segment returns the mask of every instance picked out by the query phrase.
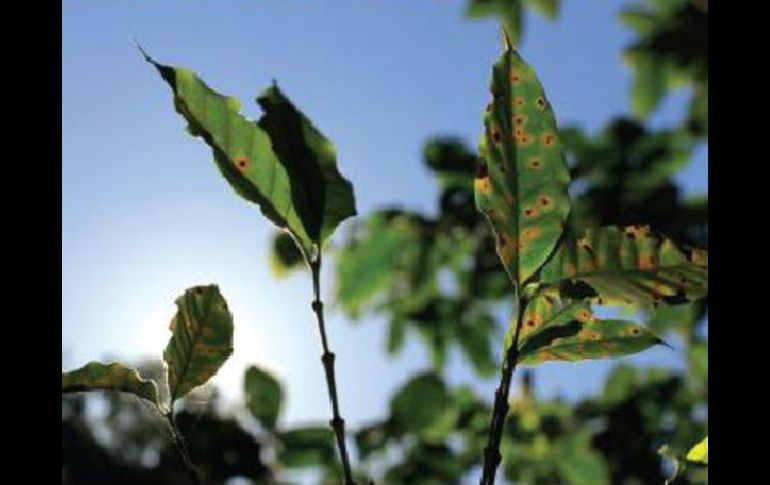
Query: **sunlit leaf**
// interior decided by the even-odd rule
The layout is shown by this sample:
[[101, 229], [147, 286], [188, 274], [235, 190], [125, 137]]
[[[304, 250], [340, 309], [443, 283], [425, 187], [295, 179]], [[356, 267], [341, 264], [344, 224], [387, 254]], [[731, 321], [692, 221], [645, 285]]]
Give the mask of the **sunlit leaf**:
[[703, 440], [690, 449], [686, 457], [687, 460], [693, 462], [700, 463], [708, 465], [708, 437], [705, 437]]
[[104, 364], [97, 362], [91, 362], [73, 371], [62, 372], [62, 393], [68, 393], [98, 390], [118, 391], [132, 394], [158, 405], [157, 389], [154, 382], [143, 379], [135, 369], [127, 367], [119, 363]]
[[176, 300], [177, 312], [170, 325], [172, 335], [163, 355], [168, 368], [168, 381], [170, 395], [172, 402], [188, 393], [194, 388], [207, 382], [230, 356], [233, 350], [233, 319], [226, 302], [216, 285], [192, 287]]
[[513, 283], [519, 285], [525, 283], [546, 260], [562, 233], [564, 222], [570, 208], [568, 192], [569, 176], [565, 162], [554, 114], [534, 70], [509, 46], [493, 68], [491, 84], [492, 102], [488, 105], [484, 119], [485, 133], [480, 143], [481, 164], [474, 181], [477, 208], [487, 216], [497, 236], [497, 251]]
[[147, 61], [153, 64], [173, 90], [175, 109], [187, 120], [190, 133], [203, 139], [213, 150], [214, 160], [223, 175], [238, 194], [259, 206], [263, 214], [279, 227], [289, 230], [297, 242], [310, 257], [341, 221], [355, 213], [352, 185], [339, 174], [336, 165], [336, 156], [333, 146], [289, 101], [274, 84], [260, 95], [258, 101], [265, 113], [257, 124], [240, 114], [241, 106], [239, 100], [221, 95], [209, 87], [190, 70], [162, 65], [147, 57]]
[[634, 323], [620, 320], [603, 320], [589, 314], [584, 314], [568, 324], [541, 329], [524, 342], [520, 348], [520, 363], [533, 365], [549, 361], [576, 361], [617, 357], [637, 353], [664, 342], [646, 328]]
[[592, 287], [603, 301], [609, 303], [658, 303], [675, 304], [686, 303], [706, 296], [708, 291], [708, 251], [681, 246], [665, 236], [655, 233], [645, 226], [629, 226], [624, 228], [608, 227], [586, 230], [581, 237], [567, 237], [560, 245], [553, 256], [541, 270], [541, 282], [550, 284], [570, 280], [582, 281]]
[[246, 399], [246, 405], [251, 414], [255, 418], [267, 429], [274, 429], [281, 407], [283, 394], [280, 383], [268, 372], [256, 366], [249, 366], [245, 372], [244, 385], [244, 391]]

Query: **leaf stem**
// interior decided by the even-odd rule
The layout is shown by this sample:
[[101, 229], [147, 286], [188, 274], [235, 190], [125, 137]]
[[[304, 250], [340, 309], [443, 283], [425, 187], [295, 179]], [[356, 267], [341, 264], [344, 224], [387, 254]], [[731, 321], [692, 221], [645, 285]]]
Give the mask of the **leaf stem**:
[[203, 485], [203, 481], [197, 468], [194, 464], [183, 437], [177, 425], [173, 410], [163, 414], [169, 425], [170, 432], [180, 456], [186, 467], [192, 476], [196, 484]]
[[320, 294], [321, 255], [319, 250], [316, 258], [309, 263], [312, 274], [314, 299], [310, 305], [316, 316], [323, 352], [321, 359], [324, 368], [330, 402], [332, 407], [333, 417], [330, 424], [335, 434], [344, 474], [344, 485], [356, 485], [353, 478], [345, 441], [344, 419], [340, 415], [334, 366], [335, 354], [330, 351], [326, 334], [322, 300]]
[[500, 444], [506, 418], [509, 408], [508, 399], [513, 373], [518, 362], [519, 354], [518, 341], [527, 301], [522, 295], [518, 300], [518, 312], [516, 326], [511, 344], [506, 352], [502, 367], [500, 384], [496, 391], [492, 418], [490, 424], [488, 439], [485, 450], [483, 470], [480, 485], [493, 485], [497, 469], [501, 461]]

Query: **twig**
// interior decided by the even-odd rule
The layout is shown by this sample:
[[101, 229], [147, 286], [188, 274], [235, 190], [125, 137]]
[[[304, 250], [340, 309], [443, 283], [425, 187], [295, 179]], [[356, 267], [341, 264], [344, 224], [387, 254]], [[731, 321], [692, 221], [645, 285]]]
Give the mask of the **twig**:
[[513, 373], [517, 364], [519, 356], [518, 341], [520, 331], [527, 302], [523, 296], [518, 299], [518, 309], [517, 322], [512, 341], [506, 353], [502, 368], [500, 385], [496, 391], [493, 411], [484, 458], [483, 472], [479, 485], [493, 485], [497, 469], [501, 461], [500, 444], [506, 417], [509, 409], [508, 398]]
[[168, 423], [171, 434], [177, 449], [186, 467], [192, 476], [197, 485], [204, 485], [199, 471], [192, 461], [191, 456], [181, 433], [178, 427], [172, 410], [163, 414]]
[[333, 413], [333, 417], [330, 424], [335, 434], [344, 473], [344, 485], [356, 485], [353, 479], [345, 441], [344, 419], [340, 416], [334, 366], [335, 354], [330, 351], [326, 334], [323, 307], [320, 294], [321, 255], [319, 251], [315, 260], [309, 263], [312, 274], [314, 299], [311, 304], [312, 309], [316, 316], [323, 350], [321, 358], [324, 368], [328, 391]]

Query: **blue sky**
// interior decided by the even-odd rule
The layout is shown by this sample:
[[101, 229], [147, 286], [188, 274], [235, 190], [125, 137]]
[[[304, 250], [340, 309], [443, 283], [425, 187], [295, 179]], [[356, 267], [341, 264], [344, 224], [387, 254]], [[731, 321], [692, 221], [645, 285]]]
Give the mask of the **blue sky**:
[[[159, 357], [169, 337], [168, 324], [174, 312], [173, 299], [194, 284], [218, 282], [235, 316], [235, 353], [215, 379], [227, 399], [240, 400], [243, 368], [252, 362], [271, 368], [285, 384], [289, 400], [283, 418], [290, 423], [328, 419], [329, 411], [317, 337], [309, 307], [311, 284], [304, 273], [277, 281], [269, 270], [267, 246], [273, 229], [256, 209], [235, 196], [217, 171], [203, 142], [186, 135], [182, 119], [173, 111], [169, 89], [136, 50], [135, 39], [158, 61], [193, 69], [218, 91], [240, 98], [249, 117], [260, 113], [252, 99], [273, 79], [336, 145], [341, 170], [355, 185], [359, 214], [392, 204], [434, 213], [438, 188], [420, 160], [425, 139], [440, 134], [461, 136], [473, 147], [479, 133], [491, 64], [500, 52], [496, 22], [467, 20], [462, 14], [465, 0], [308, 0], [106, 1], [65, 0], [62, 4], [62, 349], [68, 369], [93, 359]], [[627, 113], [630, 75], [621, 63], [621, 49], [631, 38], [615, 18], [624, 1], [582, 2], [567, 0], [556, 23], [529, 15], [522, 53], [536, 68], [562, 125], [577, 123], [595, 133], [614, 115]], [[395, 359], [385, 355], [385, 321], [372, 317], [353, 324], [337, 312], [330, 314], [328, 329], [337, 364], [343, 414], [353, 425], [384, 416], [392, 388], [429, 364], [429, 357], [415, 337]], [[610, 363], [546, 364], [537, 375], [541, 394], [575, 396], [598, 390]], [[707, 150], [704, 146], [679, 178], [689, 195], [707, 192]], [[490, 397], [495, 383], [476, 379], [455, 355], [446, 374], [451, 383], [470, 382]], [[659, 128], [675, 123], [685, 110], [682, 94], [669, 99], [651, 121]], [[662, 347], [634, 357], [633, 361], [681, 366], [681, 355]], [[334, 284], [331, 264], [322, 279], [329, 302]]]

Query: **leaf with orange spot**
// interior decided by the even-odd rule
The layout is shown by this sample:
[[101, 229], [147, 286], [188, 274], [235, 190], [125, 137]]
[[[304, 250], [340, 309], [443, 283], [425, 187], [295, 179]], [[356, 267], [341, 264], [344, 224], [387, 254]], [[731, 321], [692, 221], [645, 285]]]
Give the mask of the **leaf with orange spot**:
[[214, 159], [221, 173], [238, 195], [259, 206], [262, 213], [277, 226], [289, 231], [307, 259], [313, 259], [322, 244], [343, 220], [356, 214], [353, 186], [338, 171], [334, 147], [290, 101], [274, 83], [256, 99], [264, 113], [257, 123], [240, 114], [241, 105], [237, 99], [221, 95], [207, 85], [190, 70], [159, 64], [145, 54], [146, 60], [156, 67], [162, 77], [172, 87], [175, 110], [187, 120], [190, 134], [202, 138], [213, 151]]
[[485, 132], [480, 144], [481, 163], [475, 182], [476, 207], [486, 215], [498, 237], [497, 251], [514, 285], [523, 285], [543, 265], [562, 235], [564, 223], [570, 208], [568, 192], [569, 176], [559, 138], [554, 114], [534, 70], [509, 45], [493, 67], [491, 85], [492, 101], [484, 115]]
[[651, 231], [648, 226], [629, 226], [624, 228], [608, 227], [586, 230], [581, 237], [569, 236], [561, 243], [550, 260], [541, 270], [540, 281], [546, 284], [558, 284], [570, 281], [580, 281], [589, 285], [605, 303], [648, 303], [683, 304], [706, 296], [708, 292], [708, 252], [678, 244], [669, 238]]
[[105, 364], [97, 362], [91, 362], [73, 371], [62, 372], [62, 393], [68, 393], [101, 390], [115, 391], [133, 394], [157, 405], [158, 401], [157, 387], [153, 381], [143, 379], [136, 370], [118, 363]]
[[192, 287], [176, 300], [178, 310], [170, 325], [172, 335], [163, 355], [168, 371], [167, 375], [171, 402], [185, 395], [193, 389], [207, 382], [219, 369], [233, 352], [233, 319], [225, 301], [216, 285]]
[[585, 323], [575, 319], [565, 324], [543, 328], [520, 345], [520, 364], [533, 365], [548, 361], [578, 361], [592, 359], [610, 358], [638, 353], [658, 344], [663, 344], [663, 340], [646, 328], [635, 323], [621, 320], [602, 320], [595, 317]]

